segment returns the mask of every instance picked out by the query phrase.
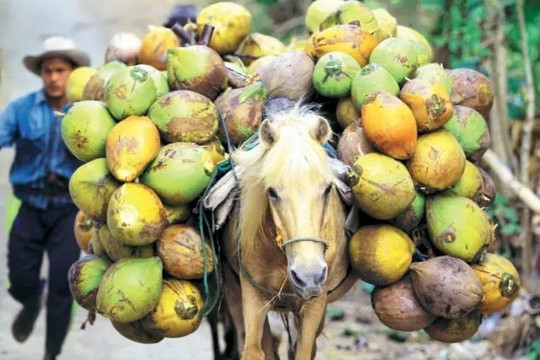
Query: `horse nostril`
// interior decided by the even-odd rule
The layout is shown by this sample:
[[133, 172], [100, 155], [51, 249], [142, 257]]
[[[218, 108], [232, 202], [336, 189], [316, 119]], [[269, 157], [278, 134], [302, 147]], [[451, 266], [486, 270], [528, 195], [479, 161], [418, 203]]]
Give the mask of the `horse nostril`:
[[292, 282], [297, 285], [297, 286], [302, 287], [306, 285], [306, 283], [301, 279], [293, 268], [290, 269], [290, 274]]
[[321, 276], [319, 278], [317, 282], [319, 284], [324, 284], [327, 278], [328, 270], [326, 265], [325, 265], [322, 270]]

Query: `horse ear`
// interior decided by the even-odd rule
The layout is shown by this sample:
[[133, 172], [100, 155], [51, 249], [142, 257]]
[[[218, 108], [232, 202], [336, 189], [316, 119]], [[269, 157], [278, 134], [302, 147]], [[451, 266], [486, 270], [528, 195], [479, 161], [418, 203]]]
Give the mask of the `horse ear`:
[[315, 125], [311, 131], [311, 136], [316, 140], [322, 144], [329, 140], [331, 136], [331, 130], [330, 126], [328, 122], [325, 118], [321, 117], [318, 117]]
[[276, 142], [276, 141], [279, 136], [279, 135], [275, 128], [272, 124], [269, 119], [265, 119], [261, 124], [259, 128], [259, 135], [263, 142], [264, 142], [269, 145], [271, 145]]

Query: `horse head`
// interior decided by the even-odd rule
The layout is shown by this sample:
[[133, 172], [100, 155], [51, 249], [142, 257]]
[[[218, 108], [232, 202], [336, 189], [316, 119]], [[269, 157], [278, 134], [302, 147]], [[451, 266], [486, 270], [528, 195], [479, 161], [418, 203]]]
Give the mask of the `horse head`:
[[241, 211], [240, 222], [242, 247], [248, 242], [259, 241], [268, 241], [281, 248], [286, 257], [288, 278], [295, 292], [306, 300], [321, 294], [328, 276], [329, 262], [335, 254], [336, 250], [335, 240], [338, 232], [344, 230], [335, 228], [341, 223], [337, 214], [341, 205], [335, 185], [335, 178], [329, 165], [328, 157], [323, 147], [332, 135], [330, 126], [326, 120], [308, 109], [297, 107], [293, 111], [275, 115], [271, 120], [265, 119], [259, 127], [259, 145], [254, 149], [236, 154], [235, 159], [244, 166], [245, 171], [242, 177]]

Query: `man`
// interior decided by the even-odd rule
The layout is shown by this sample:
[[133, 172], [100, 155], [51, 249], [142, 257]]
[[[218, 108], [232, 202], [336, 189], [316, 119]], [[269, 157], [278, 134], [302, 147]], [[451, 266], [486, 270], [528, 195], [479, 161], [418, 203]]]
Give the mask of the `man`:
[[[57, 112], [66, 112], [70, 105], [66, 97], [66, 82], [73, 68], [90, 65], [89, 56], [76, 48], [72, 40], [61, 37], [50, 37], [44, 41], [42, 54], [27, 56], [22, 60], [27, 69], [41, 77], [44, 88], [11, 101], [0, 114], [0, 148], [15, 145], [15, 156], [10, 171], [10, 180], [14, 193], [22, 202], [9, 234], [8, 259], [9, 294], [23, 306], [12, 324], [12, 334], [17, 341], [24, 342], [30, 336], [44, 300], [44, 289], [47, 288], [46, 340], [44, 360], [55, 359], [60, 352], [67, 333], [70, 320], [72, 301], [67, 279], [68, 268], [79, 258], [80, 251], [75, 239], [73, 225], [77, 210], [70, 197], [68, 189], [69, 178], [80, 163], [69, 151], [63, 142], [60, 131], [60, 119]], [[47, 280], [40, 280], [40, 271], [45, 251], [48, 256], [49, 266]]]

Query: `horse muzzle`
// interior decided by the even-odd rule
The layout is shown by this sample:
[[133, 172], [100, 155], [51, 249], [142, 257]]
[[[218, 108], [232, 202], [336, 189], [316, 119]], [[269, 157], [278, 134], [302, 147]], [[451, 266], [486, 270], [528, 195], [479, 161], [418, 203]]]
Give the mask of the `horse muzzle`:
[[294, 264], [288, 267], [288, 274], [291, 282], [296, 293], [306, 300], [321, 295], [323, 287], [326, 281], [328, 273], [327, 264], [323, 263], [317, 266], [312, 266], [309, 270]]

